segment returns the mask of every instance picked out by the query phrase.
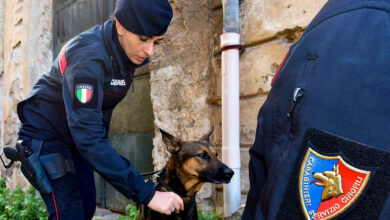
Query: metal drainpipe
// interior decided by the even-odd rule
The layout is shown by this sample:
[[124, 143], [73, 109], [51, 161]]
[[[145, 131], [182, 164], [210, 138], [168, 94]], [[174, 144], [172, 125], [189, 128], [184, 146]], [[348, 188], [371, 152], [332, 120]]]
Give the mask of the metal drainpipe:
[[234, 175], [229, 184], [224, 184], [224, 213], [225, 217], [230, 216], [237, 211], [241, 203], [240, 165], [240, 142], [239, 137], [240, 131], [239, 116], [239, 55], [240, 42], [239, 27], [239, 5], [238, 0], [222, 0], [223, 6], [223, 33], [221, 36], [222, 62], [222, 161], [234, 170]]

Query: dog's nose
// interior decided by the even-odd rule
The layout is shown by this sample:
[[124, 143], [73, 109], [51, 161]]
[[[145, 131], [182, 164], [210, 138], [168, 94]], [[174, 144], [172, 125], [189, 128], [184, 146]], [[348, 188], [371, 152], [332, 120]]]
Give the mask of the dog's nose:
[[227, 167], [225, 168], [224, 168], [223, 172], [225, 177], [227, 178], [231, 178], [234, 174], [234, 171], [231, 169]]

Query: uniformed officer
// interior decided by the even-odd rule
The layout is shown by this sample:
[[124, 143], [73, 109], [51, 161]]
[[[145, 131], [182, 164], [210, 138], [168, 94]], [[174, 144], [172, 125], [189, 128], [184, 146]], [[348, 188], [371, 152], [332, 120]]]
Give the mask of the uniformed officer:
[[272, 81], [272, 88], [257, 117], [257, 129], [254, 144], [249, 150], [250, 160], [248, 165], [250, 185], [242, 220], [317, 219], [390, 219], [390, 134], [390, 104], [389, 100], [390, 64], [390, 0], [329, 0], [310, 23], [298, 41], [291, 46]]
[[162, 39], [172, 18], [173, 12], [168, 0], [118, 0], [115, 7], [115, 20], [109, 20], [103, 24], [81, 34], [68, 42], [62, 49], [58, 57], [54, 60], [51, 70], [40, 78], [33, 88], [31, 92], [17, 107], [18, 115], [21, 121], [19, 139], [23, 140], [30, 144], [35, 153], [40, 154], [40, 160], [50, 180], [53, 189], [52, 193], [41, 193], [48, 212], [49, 219], [91, 219], [95, 211], [96, 202], [93, 169], [98, 172], [122, 194], [138, 203], [142, 203], [159, 212], [170, 215], [173, 211], [178, 212], [183, 208], [183, 200], [173, 192], [157, 192], [153, 189], [154, 185], [151, 181], [145, 183], [143, 177], [135, 170], [130, 162], [118, 154], [111, 145], [108, 139], [108, 133], [111, 116], [114, 108], [125, 96], [132, 84], [135, 68], [148, 63], [148, 57], [152, 56], [156, 46]]

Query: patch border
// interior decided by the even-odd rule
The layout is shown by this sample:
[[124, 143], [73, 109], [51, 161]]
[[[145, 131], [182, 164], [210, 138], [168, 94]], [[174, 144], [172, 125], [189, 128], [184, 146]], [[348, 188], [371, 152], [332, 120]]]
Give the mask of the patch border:
[[[307, 159], [310, 153], [311, 153], [318, 157], [322, 159], [329, 160], [335, 160], [337, 159], [343, 163], [343, 165], [347, 167], [347, 168], [359, 173], [368, 175], [366, 177], [362, 185], [361, 189], [351, 201], [341, 209], [334, 215], [324, 218], [322, 219], [325, 220], [333, 218], [334, 218], [345, 212], [347, 210], [358, 200], [365, 189], [368, 182], [369, 182], [371, 175], [371, 171], [367, 171], [356, 168], [346, 162], [340, 155], [334, 156], [326, 156], [321, 154], [317, 152], [310, 146], [309, 146], [303, 159], [301, 163], [301, 166], [299, 172], [299, 189], [298, 187], [299, 195], [300, 205], [306, 219], [311, 220], [311, 218], [308, 214], [307, 210], [305, 207], [302, 192], [303, 173]], [[311, 145], [311, 142], [307, 142], [308, 145]]]

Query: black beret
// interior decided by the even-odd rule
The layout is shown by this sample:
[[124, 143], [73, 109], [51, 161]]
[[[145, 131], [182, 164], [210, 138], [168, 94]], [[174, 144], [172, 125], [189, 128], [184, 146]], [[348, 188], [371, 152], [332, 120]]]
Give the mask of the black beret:
[[117, 0], [115, 7], [115, 16], [121, 25], [122, 25], [129, 31], [136, 34], [141, 35], [149, 36], [150, 37], [155, 36], [159, 36], [163, 35], [166, 31], [172, 19], [173, 13], [170, 3], [166, 0]]

